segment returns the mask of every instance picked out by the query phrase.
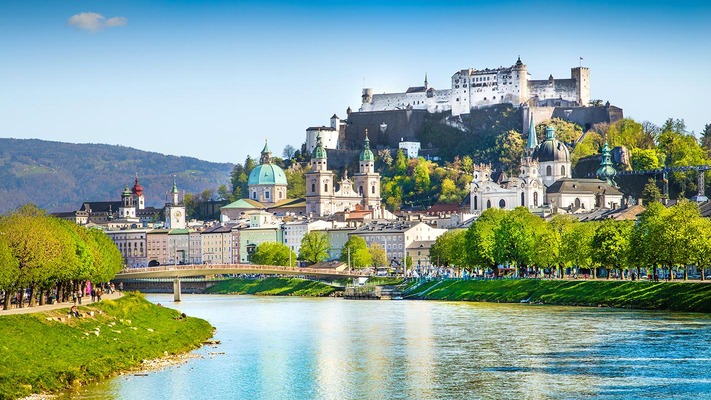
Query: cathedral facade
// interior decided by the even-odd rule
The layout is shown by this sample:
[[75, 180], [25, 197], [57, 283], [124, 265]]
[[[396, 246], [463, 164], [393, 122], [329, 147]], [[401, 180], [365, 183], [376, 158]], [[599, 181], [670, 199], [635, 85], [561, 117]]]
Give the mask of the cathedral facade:
[[375, 216], [380, 210], [380, 176], [375, 170], [374, 165], [375, 159], [366, 133], [364, 145], [359, 157], [359, 172], [353, 175], [353, 180], [349, 179], [346, 172], [340, 182], [335, 182], [335, 174], [327, 168], [327, 154], [320, 136], [317, 139], [316, 145], [312, 153], [311, 162], [311, 170], [305, 174], [306, 188], [306, 214], [318, 217], [326, 216], [345, 211], [354, 211], [358, 209], [373, 210]]

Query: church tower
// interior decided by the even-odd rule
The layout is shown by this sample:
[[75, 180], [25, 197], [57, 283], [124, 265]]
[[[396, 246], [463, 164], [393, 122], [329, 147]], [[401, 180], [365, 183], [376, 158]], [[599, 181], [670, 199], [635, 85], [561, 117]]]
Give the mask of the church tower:
[[136, 174], [135, 183], [131, 190], [133, 197], [134, 203], [139, 211], [145, 209], [145, 198], [143, 194], [143, 189], [138, 180], [138, 174]]
[[122, 194], [122, 201], [121, 205], [119, 209], [119, 219], [136, 219], [136, 209], [132, 193], [127, 186], [126, 186]]
[[185, 206], [180, 203], [179, 198], [179, 193], [175, 179], [174, 178], [172, 189], [170, 193], [171, 197], [171, 202], [166, 204], [164, 209], [166, 229], [185, 229], [187, 226], [185, 212]]
[[354, 187], [358, 194], [363, 197], [362, 204], [364, 208], [378, 210], [380, 207], [380, 175], [374, 171], [374, 155], [370, 148], [368, 135], [366, 128], [364, 146], [359, 158], [359, 172], [354, 175]]
[[311, 164], [311, 170], [305, 174], [306, 188], [306, 212], [315, 216], [323, 216], [333, 214], [334, 210], [334, 184], [333, 173], [327, 169], [327, 155], [322, 142], [320, 134], [317, 137], [317, 143], [312, 153]]

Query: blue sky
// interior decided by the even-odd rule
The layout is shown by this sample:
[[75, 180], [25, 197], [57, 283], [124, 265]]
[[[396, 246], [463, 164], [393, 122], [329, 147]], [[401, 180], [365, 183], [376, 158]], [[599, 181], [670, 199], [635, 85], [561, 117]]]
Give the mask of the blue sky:
[[287, 144], [297, 147], [305, 140], [305, 127], [326, 124], [333, 113], [343, 117], [348, 106], [358, 110], [362, 86], [372, 87], [375, 93], [398, 91], [421, 83], [426, 72], [433, 87], [448, 88], [451, 75], [459, 69], [510, 66], [519, 54], [534, 78], [567, 77], [583, 56], [583, 64], [591, 68], [591, 95], [623, 108], [626, 116], [661, 124], [667, 117], [684, 118], [689, 129], [698, 132], [711, 120], [707, 98], [711, 90], [711, 2], [633, 1], [403, 1], [399, 2], [363, 1], [242, 2], [230, 1], [127, 1], [0, 0], [0, 137], [33, 138], [71, 142], [117, 144], [174, 155], [186, 155], [217, 162], [242, 162], [248, 153], [257, 157], [266, 137], [277, 156]]

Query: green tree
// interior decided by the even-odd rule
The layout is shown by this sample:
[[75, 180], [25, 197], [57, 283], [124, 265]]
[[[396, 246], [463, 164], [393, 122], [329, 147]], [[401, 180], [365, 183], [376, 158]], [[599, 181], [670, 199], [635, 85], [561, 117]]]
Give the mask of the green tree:
[[467, 231], [460, 229], [448, 231], [437, 237], [434, 244], [430, 247], [430, 255], [431, 259], [437, 260], [438, 265], [450, 266], [455, 265], [463, 267], [466, 262], [466, 257], [464, 251]]
[[521, 134], [513, 129], [500, 134], [496, 138], [495, 152], [501, 165], [508, 174], [515, 174], [520, 168], [520, 162], [524, 147], [523, 140]]
[[647, 149], [633, 148], [630, 152], [630, 161], [632, 169], [636, 171], [660, 169], [663, 165], [664, 156], [656, 151], [656, 149]]
[[[0, 290], [11, 294], [17, 287], [17, 280], [20, 274], [19, 261], [14, 256], [8, 242], [8, 239], [4, 231], [0, 231]], [[9, 301], [7, 301], [4, 308], [6, 311], [9, 307]]]
[[495, 239], [494, 253], [497, 264], [508, 264], [515, 265], [520, 274], [520, 267], [533, 266], [534, 259], [537, 245], [537, 239], [540, 235], [539, 230], [542, 229], [543, 222], [540, 217], [535, 216], [526, 207], [518, 207], [506, 214], [497, 228], [494, 235]]
[[480, 217], [467, 229], [465, 236], [465, 243], [466, 265], [471, 266], [477, 266], [485, 269], [489, 268], [493, 271], [494, 276], [498, 276], [498, 264], [495, 255], [495, 232], [506, 214], [506, 211], [495, 208], [489, 208], [481, 213]]
[[225, 184], [221, 184], [218, 188], [217, 192], [220, 199], [229, 201], [230, 202], [234, 201], [234, 197]]
[[628, 253], [629, 240], [632, 227], [631, 221], [619, 221], [608, 219], [600, 223], [597, 228], [592, 240], [592, 245], [593, 251], [592, 256], [593, 262], [606, 270], [608, 280], [609, 279], [611, 270], [616, 269], [622, 270]]
[[610, 125], [607, 135], [607, 141], [612, 147], [619, 146], [624, 146], [630, 149], [638, 148], [641, 149], [650, 149], [655, 144], [647, 142], [643, 125], [629, 118], [625, 118]]
[[403, 175], [406, 173], [407, 169], [407, 158], [403, 150], [399, 149], [397, 152], [395, 162], [395, 174], [398, 175]]
[[283, 158], [288, 160], [292, 158], [294, 155], [296, 151], [296, 150], [293, 146], [289, 145], [286, 145], [283, 150], [282, 154]]
[[562, 254], [566, 264], [574, 267], [577, 273], [581, 269], [588, 269], [592, 268], [592, 240], [596, 230], [596, 222], [575, 222], [563, 229], [562, 240]]
[[460, 202], [461, 200], [458, 189], [454, 181], [448, 178], [444, 178], [441, 184], [441, 188], [439, 196], [439, 201], [446, 204], [455, 204]]
[[315, 231], [310, 231], [302, 239], [299, 255], [299, 259], [304, 260], [312, 264], [320, 262], [328, 259], [330, 247], [331, 247], [329, 237], [325, 232]]
[[649, 178], [648, 182], [644, 187], [642, 193], [642, 199], [645, 205], [654, 202], [658, 202], [662, 199], [662, 194], [656, 183], [656, 182], [653, 178]]
[[363, 268], [372, 265], [372, 259], [366, 243], [364, 239], [360, 237], [352, 235], [344, 245], [341, 251], [340, 261], [349, 262], [349, 254], [350, 256], [350, 266], [357, 268]]
[[387, 266], [387, 256], [385, 250], [382, 245], [377, 243], [373, 243], [368, 250], [371, 258], [372, 266], [377, 268], [378, 267], [383, 267]]
[[545, 139], [546, 131], [548, 126], [553, 126], [555, 129], [557, 139], [565, 143], [574, 143], [580, 138], [583, 132], [581, 127], [574, 123], [558, 118], [554, 118], [552, 119], [541, 123], [536, 126], [536, 131], [538, 134], [539, 142]]
[[700, 140], [701, 146], [705, 149], [707, 153], [707, 157], [711, 157], [711, 124], [706, 124], [703, 131], [701, 132], [701, 136]]
[[597, 154], [599, 153], [601, 148], [604, 141], [600, 135], [591, 130], [586, 133], [584, 138], [575, 146], [571, 154], [571, 162], [573, 166], [582, 158]]
[[258, 245], [254, 252], [250, 257], [250, 261], [256, 264], [264, 265], [293, 266], [297, 257], [295, 253], [287, 246], [281, 243], [271, 242], [265, 242]]
[[422, 158], [419, 158], [414, 170], [413, 176], [414, 180], [415, 190], [417, 194], [422, 194], [426, 192], [430, 189], [430, 176], [429, 169], [427, 165], [427, 161]]
[[285, 173], [287, 181], [287, 197], [292, 199], [296, 199], [300, 198], [305, 197], [306, 192], [305, 173], [306, 172], [299, 163], [294, 163], [291, 167], [286, 170]]

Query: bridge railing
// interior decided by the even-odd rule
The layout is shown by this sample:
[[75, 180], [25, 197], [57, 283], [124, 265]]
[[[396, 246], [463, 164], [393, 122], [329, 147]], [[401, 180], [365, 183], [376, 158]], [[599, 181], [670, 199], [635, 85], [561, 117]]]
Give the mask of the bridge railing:
[[249, 264], [190, 264], [188, 265], [175, 265], [148, 267], [143, 267], [125, 268], [118, 274], [127, 274], [146, 273], [161, 272], [180, 271], [203, 270], [207, 271], [212, 270], [233, 270], [237, 271], [241, 270], [275, 272], [294, 272], [310, 274], [353, 276], [354, 274], [348, 271], [338, 271], [330, 269], [322, 269], [303, 267], [294, 267], [267, 265]]

